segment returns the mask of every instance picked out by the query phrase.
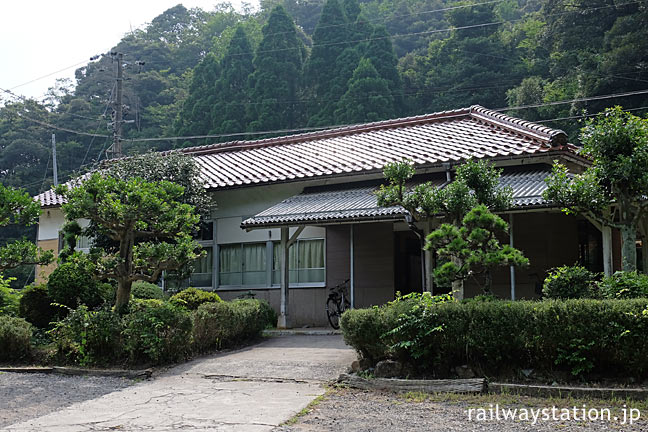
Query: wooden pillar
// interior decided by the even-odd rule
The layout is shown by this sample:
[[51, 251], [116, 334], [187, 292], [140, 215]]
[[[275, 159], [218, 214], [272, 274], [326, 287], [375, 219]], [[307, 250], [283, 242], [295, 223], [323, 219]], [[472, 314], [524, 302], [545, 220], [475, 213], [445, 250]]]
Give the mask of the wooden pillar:
[[290, 248], [295, 242], [306, 226], [299, 226], [292, 236], [289, 236], [289, 227], [281, 227], [281, 272], [280, 295], [280, 312], [277, 325], [278, 328], [290, 328], [291, 324], [289, 317], [289, 282], [290, 278], [289, 259], [289, 254]]
[[[434, 260], [434, 251], [428, 250], [424, 250], [424, 255], [423, 257], [425, 261], [424, 270], [425, 270], [424, 281], [424, 291], [427, 291], [433, 294], [434, 290], [433, 280]], [[424, 237], [426, 240], [431, 230], [431, 222], [426, 220], [423, 232], [424, 232]]]
[[612, 235], [612, 229], [608, 226], [601, 226], [602, 240], [603, 256], [603, 260], [604, 276], [611, 276], [613, 273]]
[[613, 264], [612, 241], [612, 231], [611, 227], [603, 225], [597, 221], [589, 218], [587, 218], [602, 234], [603, 262], [604, 275], [609, 276], [613, 274]]
[[281, 261], [280, 270], [281, 274], [280, 283], [280, 313], [278, 319], [277, 327], [285, 329], [289, 327], [288, 309], [289, 303], [289, 227], [281, 227], [281, 241], [280, 245], [281, 251]]

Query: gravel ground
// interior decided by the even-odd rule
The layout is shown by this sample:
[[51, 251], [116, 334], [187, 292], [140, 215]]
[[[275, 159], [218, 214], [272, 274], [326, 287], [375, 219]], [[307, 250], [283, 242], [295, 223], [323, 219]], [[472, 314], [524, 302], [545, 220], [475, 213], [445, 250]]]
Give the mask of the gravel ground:
[[648, 431], [648, 411], [646, 402], [636, 406], [641, 410], [641, 420], [631, 425], [620, 425], [619, 422], [595, 421], [586, 422], [573, 420], [567, 421], [538, 421], [535, 425], [530, 421], [469, 421], [467, 410], [471, 408], [490, 408], [490, 404], [499, 404], [503, 408], [520, 408], [529, 407], [540, 408], [556, 406], [560, 408], [577, 406], [580, 410], [585, 403], [588, 409], [593, 407], [602, 408], [614, 403], [616, 408], [612, 409], [612, 415], [621, 414], [622, 402], [589, 401], [577, 400], [551, 400], [508, 395], [461, 396], [457, 395], [444, 396], [404, 395], [382, 392], [375, 392], [351, 389], [334, 389], [317, 402], [312, 404], [309, 412], [297, 418], [295, 423], [277, 428], [273, 432], [316, 431], [363, 431], [381, 432], [410, 431], [495, 431], [502, 432], [525, 431]]
[[72, 376], [53, 374], [4, 373], [0, 371], [0, 429], [14, 423], [27, 420], [59, 410], [78, 402], [96, 398], [131, 385], [134, 381], [124, 378], [106, 377]]

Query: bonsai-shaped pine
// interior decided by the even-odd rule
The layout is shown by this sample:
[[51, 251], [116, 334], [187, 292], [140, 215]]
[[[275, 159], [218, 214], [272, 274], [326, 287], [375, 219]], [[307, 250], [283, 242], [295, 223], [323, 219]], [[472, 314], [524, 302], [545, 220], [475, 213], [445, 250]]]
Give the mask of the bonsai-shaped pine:
[[[407, 212], [407, 219], [411, 229], [418, 235], [421, 242], [421, 248], [425, 248], [425, 237], [421, 229], [415, 224], [436, 217], [440, 217], [456, 228], [460, 228], [463, 220], [470, 210], [480, 204], [492, 211], [502, 211], [512, 207], [512, 192], [510, 187], [502, 187], [500, 183], [501, 169], [497, 169], [493, 164], [483, 160], [474, 161], [470, 160], [457, 167], [454, 181], [440, 188], [429, 182], [410, 187], [406, 184], [414, 176], [415, 170], [411, 161], [404, 161], [387, 164], [384, 169], [384, 175], [389, 185], [383, 185], [376, 193], [379, 206], [402, 206]], [[459, 298], [463, 297], [462, 279], [454, 281], [452, 289]], [[456, 256], [455, 265], [460, 268], [464, 265], [460, 260], [460, 256]]]
[[117, 244], [116, 249], [95, 247], [91, 251], [92, 258], [96, 261], [94, 277], [99, 279], [114, 278], [118, 281], [115, 309], [120, 312], [129, 303], [132, 283], [139, 280], [150, 282], [156, 282], [163, 271], [177, 269], [200, 256], [200, 245], [192, 239], [192, 233], [200, 219], [192, 205], [181, 202], [186, 188], [169, 181], [148, 182], [139, 177], [131, 178], [117, 178], [96, 172], [77, 186], [70, 188], [64, 185], [57, 187], [56, 192], [64, 196], [68, 202], [62, 206], [68, 220], [88, 219], [95, 228], [97, 233], [108, 238]]
[[619, 106], [605, 110], [602, 115], [590, 120], [582, 130], [580, 138], [583, 145], [582, 154], [592, 159], [592, 166], [586, 169], [582, 174], [570, 175], [566, 166], [555, 162], [552, 175], [546, 180], [548, 187], [543, 197], [562, 207], [564, 212], [584, 215], [606, 226], [617, 228], [621, 231], [623, 241], [622, 252], [622, 265], [624, 271], [635, 271], [637, 266], [636, 241], [638, 228], [643, 231], [644, 237], [648, 235], [648, 223], [646, 216], [648, 209], [648, 201], [646, 197], [648, 190], [648, 120], [626, 113]]
[[483, 204], [479, 204], [468, 212], [459, 227], [452, 224], [443, 224], [437, 229], [428, 235], [426, 249], [435, 249], [441, 263], [434, 271], [434, 277], [436, 282], [442, 285], [449, 285], [457, 281], [464, 281], [470, 278], [476, 281], [482, 288], [485, 294], [491, 293], [492, 280], [491, 272], [495, 267], [512, 266], [526, 266], [530, 262], [520, 251], [509, 245], [502, 245], [496, 235], [506, 234], [508, 230], [508, 224], [500, 217], [494, 214]]
[[[4, 186], [0, 184], [0, 227], [16, 224], [25, 225], [29, 226], [37, 222], [40, 214], [40, 205], [29, 194], [23, 191]], [[23, 265], [45, 265], [50, 263], [53, 259], [53, 255], [51, 251], [45, 251], [35, 245], [33, 242], [26, 239], [22, 239], [10, 242], [0, 247], [0, 272]]]

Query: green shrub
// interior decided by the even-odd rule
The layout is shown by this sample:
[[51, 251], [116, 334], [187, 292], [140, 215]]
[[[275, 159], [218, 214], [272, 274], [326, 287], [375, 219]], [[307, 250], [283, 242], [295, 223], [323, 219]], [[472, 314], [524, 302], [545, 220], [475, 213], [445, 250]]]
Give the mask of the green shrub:
[[90, 260], [86, 254], [78, 252], [68, 258], [66, 262], [61, 264], [53, 271], [48, 280], [48, 291], [50, 296], [54, 302], [64, 305], [72, 309], [76, 309], [80, 305], [86, 305], [91, 308], [101, 305], [104, 301], [106, 286], [93, 279], [94, 271], [94, 265]]
[[132, 284], [131, 292], [132, 298], [139, 299], [153, 299], [164, 300], [165, 298], [164, 292], [162, 290], [159, 286], [148, 282], [141, 281], [137, 281]]
[[340, 324], [345, 342], [356, 349], [363, 357], [375, 362], [391, 356], [393, 352], [381, 336], [394, 329], [399, 316], [410, 312], [417, 302], [416, 296], [406, 296], [388, 304], [367, 309], [357, 309], [346, 311], [341, 318]]
[[560, 299], [567, 299], [588, 298], [597, 297], [595, 290], [595, 285], [596, 275], [583, 267], [579, 266], [562, 266], [551, 270], [546, 278], [544, 282], [542, 293], [545, 298]]
[[641, 274], [636, 272], [617, 272], [608, 277], [604, 277], [599, 284], [599, 289], [603, 298], [615, 299], [648, 298], [648, 275]]
[[7, 315], [14, 316], [18, 314], [18, 308], [20, 296], [20, 293], [10, 287], [11, 282], [15, 280], [15, 278], [4, 278], [0, 274], [0, 315]]
[[31, 351], [30, 346], [30, 342], [32, 334], [32, 326], [28, 322], [21, 318], [6, 316], [0, 316], [0, 361], [10, 361], [23, 359], [29, 356]]
[[268, 326], [270, 306], [265, 301], [253, 299], [242, 299], [229, 302], [207, 303], [200, 305], [193, 315], [193, 334], [194, 346], [197, 351], [202, 352], [212, 349], [219, 349], [226, 346], [236, 345], [260, 335], [264, 328]]
[[87, 365], [105, 365], [117, 363], [122, 361], [122, 347], [121, 343], [122, 319], [107, 306], [96, 311], [90, 311], [87, 306], [83, 305], [72, 311], [61, 321], [55, 327], [50, 333], [56, 345], [58, 360]]
[[265, 328], [273, 328], [277, 325], [278, 317], [277, 313], [270, 305], [267, 301], [263, 300], [259, 300], [262, 311], [263, 319], [265, 323]]
[[436, 303], [410, 299], [381, 307], [346, 311], [342, 318], [342, 328], [345, 341], [365, 357], [374, 361], [389, 357], [397, 358], [417, 366], [422, 373], [439, 376], [451, 376], [453, 367], [466, 364], [476, 371], [486, 376], [508, 375], [513, 371], [530, 368], [540, 372], [564, 371], [576, 376], [586, 376], [590, 374], [644, 378], [648, 375], [648, 311], [648, 299], [622, 300], [596, 300], [588, 299], [532, 301], [448, 302]]
[[185, 307], [191, 310], [196, 310], [201, 305], [205, 303], [222, 302], [220, 298], [216, 293], [195, 288], [188, 288], [175, 294], [170, 298], [170, 302], [176, 305]]
[[191, 316], [185, 309], [161, 300], [133, 300], [130, 304], [130, 312], [123, 317], [124, 328], [122, 332], [123, 340], [123, 347], [130, 361], [134, 363], [150, 363], [161, 364], [173, 362], [184, 359], [190, 353], [192, 324]]
[[56, 308], [51, 304], [52, 300], [49, 295], [47, 286], [43, 284], [30, 286], [24, 289], [21, 296], [19, 304], [19, 315], [38, 328], [44, 328], [48, 327], [55, 317], [57, 313]]

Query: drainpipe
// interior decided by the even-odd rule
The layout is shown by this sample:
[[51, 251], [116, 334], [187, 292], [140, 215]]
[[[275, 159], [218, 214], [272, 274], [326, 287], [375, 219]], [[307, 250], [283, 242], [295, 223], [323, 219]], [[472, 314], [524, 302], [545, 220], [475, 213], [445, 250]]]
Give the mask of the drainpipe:
[[[516, 300], [516, 281], [515, 268], [512, 264], [510, 267], [510, 279], [511, 299], [512, 301]], [[509, 242], [511, 247], [514, 247], [514, 217], [513, 213], [509, 213]]]
[[355, 285], [354, 280], [355, 282], [354, 271], [354, 226], [352, 223], [350, 226], [350, 299], [351, 309], [355, 309]]

